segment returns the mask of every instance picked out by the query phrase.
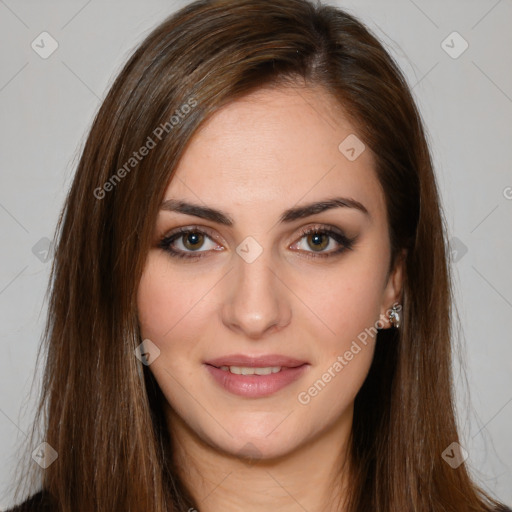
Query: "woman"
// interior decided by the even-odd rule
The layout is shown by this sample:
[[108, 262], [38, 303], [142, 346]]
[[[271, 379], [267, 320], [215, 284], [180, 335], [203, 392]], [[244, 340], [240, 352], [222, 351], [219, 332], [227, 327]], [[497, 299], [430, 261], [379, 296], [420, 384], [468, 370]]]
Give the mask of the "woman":
[[[166, 20], [142, 43], [117, 78], [95, 119], [59, 224], [45, 343], [48, 356], [38, 417], [45, 419], [45, 443], [34, 452], [41, 465], [42, 491], [16, 510], [175, 511], [257, 510], [362, 511], [476, 511], [507, 510], [471, 482], [456, 429], [451, 382], [450, 335], [451, 295], [442, 216], [429, 152], [419, 115], [401, 72], [377, 40], [355, 18], [338, 9], [301, 0], [196, 1]], [[38, 477], [28, 473], [18, 489]]]

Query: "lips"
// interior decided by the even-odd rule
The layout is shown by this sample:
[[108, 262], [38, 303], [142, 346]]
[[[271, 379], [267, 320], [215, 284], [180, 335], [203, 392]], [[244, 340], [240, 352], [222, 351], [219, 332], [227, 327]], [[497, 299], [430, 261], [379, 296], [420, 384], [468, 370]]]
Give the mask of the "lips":
[[273, 355], [275, 354], [256, 356], [252, 356], [240, 354], [232, 354], [205, 361], [205, 364], [219, 368], [223, 366], [230, 366], [256, 368], [273, 367], [295, 368], [308, 363], [306, 361], [293, 358], [282, 355]]
[[[248, 399], [256, 399], [270, 396], [285, 388], [304, 376], [311, 365], [305, 363], [295, 367], [283, 366], [272, 367], [272, 373], [268, 372], [269, 368], [262, 367], [263, 374], [249, 374], [247, 373], [251, 367], [237, 367], [229, 365], [223, 365], [219, 368], [210, 364], [206, 363], [204, 367], [214, 382], [222, 389], [233, 395], [236, 395]], [[273, 356], [270, 360], [271, 364], [278, 362], [285, 362], [288, 364], [297, 364], [298, 360], [294, 359], [286, 358], [286, 361]], [[244, 364], [252, 363], [257, 364], [268, 364], [269, 359], [259, 358], [252, 358], [248, 363], [246, 358]], [[239, 365], [243, 360], [238, 357], [234, 359], [225, 358], [214, 361], [218, 362], [237, 361]]]

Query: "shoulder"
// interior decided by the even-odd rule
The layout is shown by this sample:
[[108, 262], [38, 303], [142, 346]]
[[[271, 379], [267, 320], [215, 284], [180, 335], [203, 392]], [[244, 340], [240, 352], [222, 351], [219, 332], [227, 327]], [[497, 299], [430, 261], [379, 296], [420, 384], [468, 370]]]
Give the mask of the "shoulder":
[[54, 503], [50, 494], [46, 491], [42, 490], [32, 496], [22, 503], [18, 505], [13, 508], [7, 510], [6, 512], [53, 512], [53, 510], [56, 510]]

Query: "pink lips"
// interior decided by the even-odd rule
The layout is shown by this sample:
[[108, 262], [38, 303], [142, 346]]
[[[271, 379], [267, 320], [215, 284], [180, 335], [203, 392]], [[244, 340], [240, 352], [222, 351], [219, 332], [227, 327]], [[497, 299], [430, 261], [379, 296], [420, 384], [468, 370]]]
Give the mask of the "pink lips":
[[255, 367], [275, 367], [279, 366], [283, 367], [294, 368], [306, 364], [306, 361], [296, 359], [280, 355], [248, 356], [240, 354], [234, 354], [207, 361], [204, 363], [219, 368], [222, 366], [232, 366]]
[[[258, 398], [268, 396], [280, 390], [301, 377], [310, 365], [304, 361], [278, 355], [254, 356], [247, 356], [237, 354], [218, 358], [205, 362], [205, 366], [216, 383], [229, 392], [247, 398]], [[221, 366], [258, 367], [282, 367], [279, 372], [266, 375], [240, 375], [234, 374], [227, 370], [220, 369]]]

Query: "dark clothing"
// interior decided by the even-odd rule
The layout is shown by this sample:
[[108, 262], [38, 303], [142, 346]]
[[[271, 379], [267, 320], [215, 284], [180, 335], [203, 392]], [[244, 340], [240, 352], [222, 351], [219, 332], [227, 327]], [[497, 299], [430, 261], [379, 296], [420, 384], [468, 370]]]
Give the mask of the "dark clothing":
[[21, 504], [16, 506], [13, 508], [6, 511], [7, 512], [52, 512], [56, 510], [55, 503], [51, 498], [48, 492], [44, 491], [39, 491]]

